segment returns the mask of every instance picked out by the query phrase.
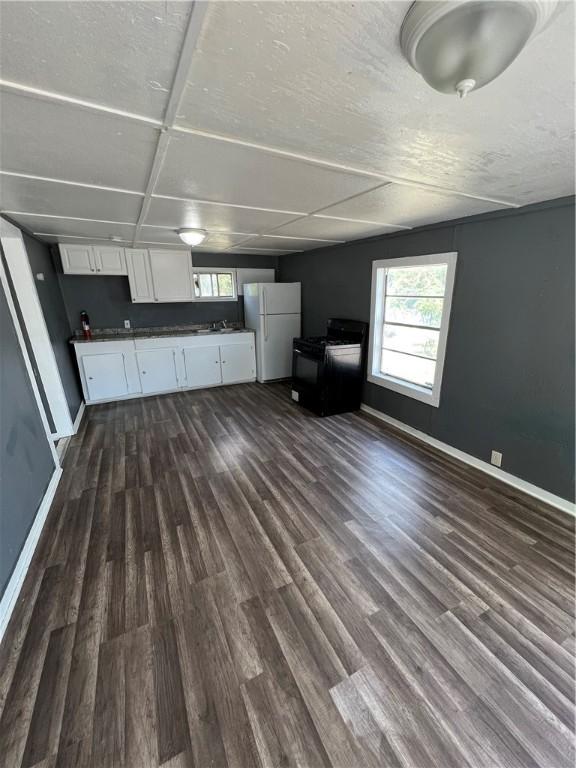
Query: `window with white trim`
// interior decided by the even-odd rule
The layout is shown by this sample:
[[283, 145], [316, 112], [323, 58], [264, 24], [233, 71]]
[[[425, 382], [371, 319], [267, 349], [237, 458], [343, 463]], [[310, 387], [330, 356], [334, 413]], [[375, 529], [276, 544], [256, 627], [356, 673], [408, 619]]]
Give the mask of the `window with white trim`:
[[439, 403], [454, 281], [457, 253], [456, 252], [374, 261], [373, 266], [370, 338], [368, 376], [369, 381], [437, 407]]
[[212, 268], [195, 268], [193, 270], [193, 280], [195, 301], [232, 301], [237, 300], [236, 269]]

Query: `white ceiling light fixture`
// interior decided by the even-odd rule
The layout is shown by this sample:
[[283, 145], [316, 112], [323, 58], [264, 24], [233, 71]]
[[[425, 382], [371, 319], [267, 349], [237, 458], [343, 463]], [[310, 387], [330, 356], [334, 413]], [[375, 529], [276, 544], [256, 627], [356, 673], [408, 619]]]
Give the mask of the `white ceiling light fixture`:
[[193, 247], [198, 245], [202, 243], [206, 236], [206, 231], [197, 229], [178, 229], [177, 233], [182, 241], [186, 244]]
[[462, 99], [471, 91], [485, 86], [505, 71], [526, 45], [549, 21], [557, 5], [557, 0], [417, 0], [410, 8], [402, 25], [400, 39], [402, 51], [414, 69], [419, 72], [430, 86], [441, 93], [458, 95]]

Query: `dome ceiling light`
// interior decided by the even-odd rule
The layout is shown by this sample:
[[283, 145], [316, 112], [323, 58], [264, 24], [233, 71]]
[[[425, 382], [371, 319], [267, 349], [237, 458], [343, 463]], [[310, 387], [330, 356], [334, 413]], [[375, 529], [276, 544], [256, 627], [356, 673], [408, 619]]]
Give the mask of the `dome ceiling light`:
[[206, 232], [204, 230], [194, 229], [185, 229], [180, 229], [176, 231], [182, 241], [186, 244], [190, 246], [196, 246], [203, 242], [206, 236]]
[[469, 92], [483, 87], [502, 74], [521, 52], [531, 38], [540, 32], [552, 16], [557, 5], [557, 0], [417, 0], [410, 8], [403, 22], [400, 35], [401, 48], [412, 67], [437, 91], [447, 94], [456, 94], [463, 99]]

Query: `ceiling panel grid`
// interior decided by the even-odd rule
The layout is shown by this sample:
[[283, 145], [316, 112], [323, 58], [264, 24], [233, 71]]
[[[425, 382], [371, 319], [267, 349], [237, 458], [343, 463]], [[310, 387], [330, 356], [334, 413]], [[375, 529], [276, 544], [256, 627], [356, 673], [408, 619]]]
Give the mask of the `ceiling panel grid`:
[[0, 3], [0, 210], [48, 241], [120, 238], [124, 243], [178, 245], [177, 228], [204, 228], [208, 234], [201, 250], [271, 253], [300, 251], [573, 193], [573, 90], [568, 90], [574, 46], [574, 7], [562, 2], [559, 15], [500, 79], [462, 103], [431, 91], [401, 56], [398, 44], [399, 28], [410, 2], [340, 3], [302, 2], [111, 2], [39, 3]]

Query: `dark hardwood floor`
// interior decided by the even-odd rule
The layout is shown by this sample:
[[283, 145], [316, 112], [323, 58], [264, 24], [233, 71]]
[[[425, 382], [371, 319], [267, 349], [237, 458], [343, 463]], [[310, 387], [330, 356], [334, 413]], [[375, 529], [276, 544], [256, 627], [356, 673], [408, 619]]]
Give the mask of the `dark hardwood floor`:
[[133, 767], [266, 768], [398, 768], [560, 768], [573, 765], [574, 691], [574, 520], [357, 414], [317, 419], [290, 402], [286, 387], [254, 384], [171, 395], [88, 408], [79, 434], [71, 442], [56, 499], [0, 652], [0, 764], [5, 768]]

